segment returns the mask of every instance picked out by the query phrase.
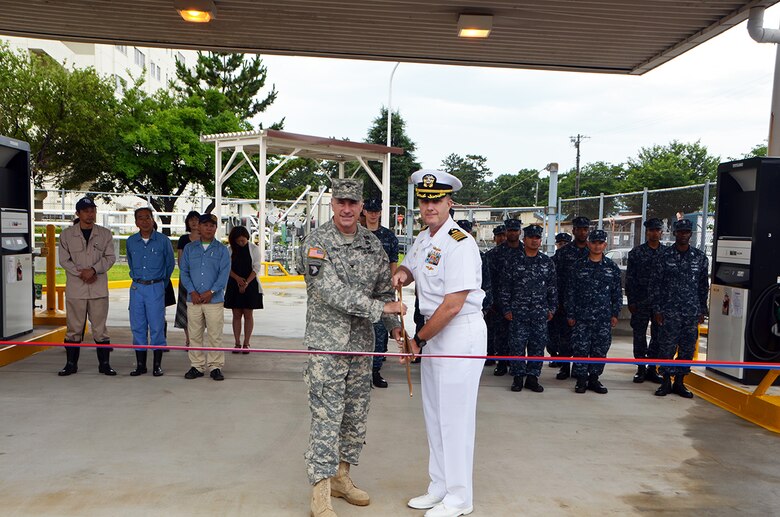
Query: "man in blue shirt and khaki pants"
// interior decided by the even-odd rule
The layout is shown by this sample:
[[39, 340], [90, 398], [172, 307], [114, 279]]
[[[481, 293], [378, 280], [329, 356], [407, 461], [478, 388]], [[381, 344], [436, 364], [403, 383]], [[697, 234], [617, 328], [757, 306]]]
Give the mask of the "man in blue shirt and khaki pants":
[[[213, 214], [202, 214], [199, 220], [200, 240], [189, 243], [183, 250], [180, 266], [180, 279], [189, 294], [187, 303], [188, 329], [191, 347], [207, 346], [217, 348], [222, 346], [224, 318], [224, 294], [230, 271], [230, 258], [228, 248], [215, 238], [217, 226], [217, 217]], [[225, 380], [221, 370], [224, 366], [224, 352], [205, 352], [198, 350], [189, 350], [191, 366], [184, 378], [193, 379], [204, 376], [205, 368], [209, 368], [211, 378], [218, 381]], [[204, 327], [208, 334], [208, 346], [203, 343]]]

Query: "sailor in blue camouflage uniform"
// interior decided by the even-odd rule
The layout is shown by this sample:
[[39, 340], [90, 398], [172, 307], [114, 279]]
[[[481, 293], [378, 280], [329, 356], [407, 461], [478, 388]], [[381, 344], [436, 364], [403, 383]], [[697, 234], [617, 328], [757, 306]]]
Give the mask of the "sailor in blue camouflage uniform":
[[[506, 242], [496, 249], [495, 254], [490, 257], [491, 273], [494, 286], [493, 308], [502, 320], [497, 323], [496, 348], [497, 355], [501, 356], [510, 354], [509, 341], [509, 320], [504, 316], [507, 312], [506, 308], [502, 306], [499, 290], [507, 284], [507, 262], [513, 260], [517, 262], [524, 254], [523, 244], [520, 239], [521, 221], [517, 219], [508, 219], [503, 222], [506, 229]], [[508, 371], [509, 361], [499, 360], [493, 374], [497, 376], [504, 376]]]
[[[650, 298], [650, 277], [654, 262], [664, 247], [660, 241], [663, 226], [663, 222], [657, 218], [651, 218], [644, 222], [646, 239], [644, 243], [633, 248], [628, 255], [625, 288], [628, 306], [631, 316], [630, 322], [633, 333], [633, 351], [635, 359], [652, 358], [658, 358], [658, 342], [657, 338], [658, 326], [652, 319], [652, 306]], [[639, 364], [632, 382], [641, 383], [647, 380], [658, 383], [662, 382], [654, 365]], [[647, 329], [650, 323], [651, 335], [649, 345], [647, 339]]]
[[[505, 325], [503, 315], [499, 313], [492, 296], [492, 294], [485, 317], [488, 332], [487, 355], [492, 356], [498, 355], [498, 345], [500, 329]], [[505, 244], [506, 238], [506, 227], [502, 224], [497, 226], [493, 230], [493, 239], [496, 246], [485, 252], [484, 257], [488, 267], [488, 273], [491, 279], [491, 288], [493, 283], [493, 278], [498, 279], [498, 274], [494, 271], [493, 262], [497, 263], [497, 258], [494, 257], [501, 245]], [[489, 359], [485, 361], [485, 366], [493, 366], [497, 361]], [[500, 338], [506, 340], [506, 335]]]
[[[377, 198], [371, 198], [364, 201], [363, 212], [366, 222], [365, 227], [379, 239], [385, 252], [388, 257], [391, 274], [395, 273], [398, 261], [398, 239], [392, 231], [380, 225], [382, 205], [382, 200]], [[388, 332], [381, 318], [379, 321], [374, 323], [375, 341], [375, 347], [374, 352], [380, 353], [387, 352]], [[378, 388], [388, 388], [388, 383], [381, 375], [380, 371], [384, 360], [384, 356], [373, 356], [372, 384]]]
[[[567, 323], [564, 302], [568, 292], [568, 280], [572, 266], [577, 260], [587, 257], [589, 253], [587, 242], [591, 220], [583, 216], [577, 216], [572, 221], [574, 241], [557, 250], [552, 258], [557, 272], [559, 308], [553, 318], [553, 325], [557, 325], [558, 337], [558, 357], [571, 357], [572, 353], [571, 337], [572, 329]], [[560, 370], [556, 377], [559, 381], [570, 378], [570, 363], [560, 363]]]
[[[708, 259], [702, 251], [689, 245], [692, 232], [691, 220], [683, 219], [675, 222], [673, 226], [675, 244], [662, 250], [654, 264], [650, 281], [653, 312], [655, 321], [660, 327], [658, 333], [659, 351], [658, 358], [663, 359], [675, 359], [675, 352], [679, 361], [691, 361], [698, 336], [698, 324], [702, 324], [708, 312]], [[690, 371], [689, 367], [661, 366], [660, 370], [664, 379], [654, 395], [664, 396], [670, 393], [675, 393], [684, 398], [692, 398], [693, 394], [684, 386], [684, 378]], [[674, 385], [670, 379], [674, 375]]]
[[[611, 331], [617, 324], [622, 304], [622, 292], [620, 271], [617, 265], [604, 255], [608, 234], [603, 230], [594, 230], [589, 233], [587, 245], [589, 252], [588, 256], [575, 262], [570, 269], [565, 302], [565, 309], [569, 326], [573, 328], [572, 337], [572, 350], [575, 357], [605, 358], [611, 345]], [[588, 389], [601, 394], [607, 393], [607, 388], [602, 385], [599, 378], [604, 369], [604, 363], [575, 363], [571, 375], [577, 379], [575, 393], [583, 393]]]
[[[492, 284], [491, 280], [489, 263], [485, 252], [480, 251], [482, 278], [481, 287], [485, 294], [482, 305], [483, 318], [487, 313], [493, 303]], [[473, 223], [468, 220], [459, 220], [455, 222], [466, 233], [473, 236]]]
[[[551, 258], [540, 251], [543, 230], [541, 226], [533, 224], [524, 228], [524, 254], [511, 254], [504, 263], [505, 275], [496, 293], [500, 296], [505, 318], [510, 322], [509, 333], [509, 346], [511, 354], [517, 356], [527, 355], [539, 357], [543, 356], [547, 340], [547, 325], [557, 307], [557, 283], [554, 263]], [[542, 365], [542, 361], [525, 361], [515, 360], [510, 362], [510, 373], [513, 377], [512, 392], [519, 392], [525, 387], [535, 392], [541, 392], [545, 390], [538, 382]]]
[[[548, 323], [548, 339], [547, 350], [552, 358], [558, 357], [561, 337], [561, 327], [560, 320], [556, 320], [554, 316]], [[555, 247], [556, 251], [572, 242], [572, 236], [568, 233], [562, 232], [555, 235]], [[551, 361], [548, 366], [555, 368], [559, 368], [563, 365], [556, 361]]]

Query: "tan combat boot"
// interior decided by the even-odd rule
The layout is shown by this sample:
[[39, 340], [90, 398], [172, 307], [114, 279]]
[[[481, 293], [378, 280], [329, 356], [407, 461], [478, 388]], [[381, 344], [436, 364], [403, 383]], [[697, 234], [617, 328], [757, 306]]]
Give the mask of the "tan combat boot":
[[313, 487], [313, 491], [310, 508], [311, 510], [310, 517], [337, 517], [336, 513], [333, 510], [331, 502], [331, 487], [330, 478], [325, 478], [316, 483]]
[[331, 496], [345, 499], [348, 503], [359, 506], [367, 506], [370, 502], [369, 495], [364, 491], [355, 486], [349, 475], [350, 464], [346, 462], [340, 462], [337, 475], [331, 478]]

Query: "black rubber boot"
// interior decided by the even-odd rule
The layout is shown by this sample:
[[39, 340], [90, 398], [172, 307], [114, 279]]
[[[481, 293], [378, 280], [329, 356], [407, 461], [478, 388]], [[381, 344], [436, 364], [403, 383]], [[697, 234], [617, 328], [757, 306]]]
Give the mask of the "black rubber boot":
[[372, 377], [372, 382], [375, 387], [380, 388], [387, 388], [388, 384], [380, 374], [380, 370], [376, 369], [377, 370], [373, 370]]
[[544, 391], [544, 389], [538, 382], [538, 377], [531, 375], [527, 375], [525, 382], [525, 387], [534, 392], [539, 393]]
[[163, 349], [164, 350], [153, 350], [153, 376], [161, 376], [165, 374], [161, 367], [162, 354], [167, 351]]
[[147, 373], [146, 360], [147, 362], [147, 350], [142, 350], [140, 351], [136, 350], [135, 352], [137, 363], [136, 369], [130, 372], [130, 376], [138, 376]]
[[664, 375], [663, 379], [661, 384], [655, 392], [655, 396], [665, 396], [672, 392], [671, 379], [669, 375]]
[[661, 384], [663, 382], [663, 378], [657, 373], [657, 369], [656, 365], [647, 365], [646, 373], [645, 378], [646, 380], [657, 384]]
[[80, 351], [80, 347], [65, 347], [66, 353], [66, 364], [63, 369], [58, 372], [58, 376], [66, 376], [77, 373], [78, 367], [77, 368]]
[[522, 375], [518, 375], [513, 377], [513, 383], [510, 389], [514, 392], [521, 392], [524, 386], [523, 380], [524, 378]]
[[575, 393], [579, 393], [581, 394], [586, 392], [588, 383], [587, 377], [581, 377], [579, 378], [578, 378], [574, 389]]
[[[108, 376], [114, 376], [118, 373], [110, 366], [109, 362], [110, 350], [112, 349], [99, 347], [95, 350], [97, 355], [99, 364], [98, 372]], [[101, 344], [107, 344], [106, 342]]]
[[493, 373], [494, 376], [502, 376], [506, 375], [508, 370], [507, 361], [498, 361]]
[[672, 392], [684, 398], [688, 399], [693, 398], [693, 393], [686, 388], [684, 384], [684, 379], [685, 375], [676, 375], [672, 389]]
[[561, 366], [559, 373], [556, 375], [556, 379], [560, 380], [564, 380], [569, 378], [570, 376], [570, 367], [571, 369], [570, 363], [563, 363]]
[[588, 379], [587, 385], [587, 389], [589, 389], [599, 394], [607, 394], [608, 390], [599, 380], [599, 375], [591, 374]]
[[646, 379], [646, 373], [647, 367], [644, 365], [638, 365], [636, 374], [633, 378], [633, 382], [636, 383], [643, 383]]

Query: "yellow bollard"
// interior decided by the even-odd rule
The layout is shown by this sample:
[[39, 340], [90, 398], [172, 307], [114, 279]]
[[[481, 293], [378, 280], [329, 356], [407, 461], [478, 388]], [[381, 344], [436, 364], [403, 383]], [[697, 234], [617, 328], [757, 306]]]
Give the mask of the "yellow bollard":
[[[65, 324], [65, 312], [58, 308], [58, 298], [62, 298], [63, 293], [57, 289], [56, 282], [56, 245], [55, 226], [50, 224], [46, 228], [45, 249], [46, 247], [46, 309], [36, 310], [34, 316], [33, 321], [35, 325], [61, 325]], [[59, 307], [64, 307], [64, 299], [60, 299]]]

